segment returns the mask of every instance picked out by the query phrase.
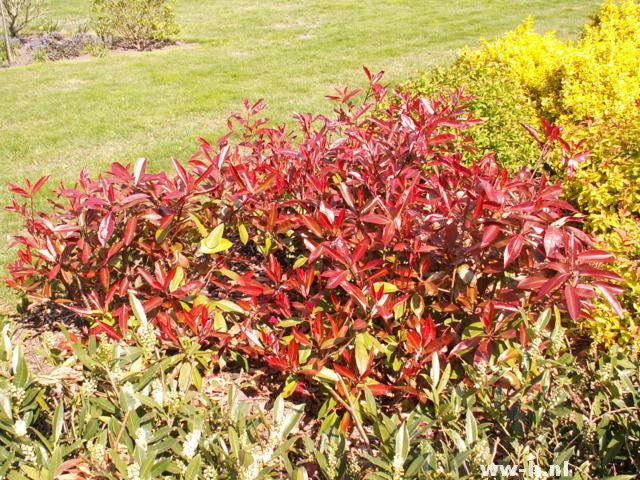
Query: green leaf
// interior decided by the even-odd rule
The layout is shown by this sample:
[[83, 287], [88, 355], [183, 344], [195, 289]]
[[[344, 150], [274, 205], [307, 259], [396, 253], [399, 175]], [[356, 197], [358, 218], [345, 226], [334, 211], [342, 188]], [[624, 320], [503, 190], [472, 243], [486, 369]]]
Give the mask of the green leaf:
[[290, 396], [294, 393], [298, 383], [293, 377], [289, 377], [286, 382], [282, 392], [282, 397], [286, 398]]
[[138, 298], [135, 295], [133, 291], [129, 291], [129, 302], [132, 308], [134, 315], [140, 324], [141, 325], [146, 326], [148, 322], [147, 317], [142, 304]]
[[436, 387], [438, 385], [440, 377], [440, 365], [438, 353], [434, 352], [432, 355], [432, 363], [431, 368], [430, 375], [432, 382], [432, 386]]
[[[298, 424], [304, 412], [304, 404], [299, 405], [294, 405], [290, 407], [289, 411], [286, 415], [284, 420], [282, 424], [282, 436], [281, 440], [285, 438]], [[295, 441], [297, 439], [291, 439]]]
[[217, 331], [221, 332], [225, 332], [228, 330], [226, 322], [224, 317], [221, 312], [217, 312], [214, 316], [214, 329]]
[[[158, 478], [164, 472], [165, 472], [168, 466], [172, 464], [171, 459], [166, 458], [160, 461], [156, 461], [152, 467], [150, 473], [150, 478]], [[157, 453], [161, 453], [158, 450]]]
[[291, 475], [292, 480], [308, 480], [308, 476], [305, 468], [301, 467], [298, 467], [293, 473], [293, 475]]
[[91, 370], [95, 367], [96, 363], [84, 350], [82, 346], [76, 343], [71, 343], [72, 348], [75, 356], [87, 369]]
[[4, 390], [0, 390], [0, 408], [2, 409], [2, 413], [11, 421], [13, 417], [12, 412], [11, 402], [8, 396], [5, 392]]
[[225, 312], [242, 313], [240, 314], [246, 313], [244, 309], [232, 301], [225, 299], [220, 299], [222, 300], [217, 300], [210, 302], [212, 306]]
[[547, 307], [538, 317], [538, 319], [536, 323], [536, 328], [538, 331], [542, 331], [548, 324], [550, 320], [551, 316], [551, 310]]
[[295, 326], [303, 322], [302, 320], [292, 319], [289, 319], [278, 322], [277, 327], [280, 328], [289, 328], [293, 326]]
[[185, 472], [184, 480], [195, 480], [200, 472], [202, 464], [202, 459], [199, 453], [190, 461]]
[[360, 375], [364, 374], [368, 367], [369, 361], [369, 352], [365, 344], [365, 336], [361, 333], [356, 335], [355, 340], [355, 358], [357, 367]]
[[178, 381], [178, 385], [181, 392], [185, 392], [189, 389], [191, 385], [193, 365], [190, 363], [186, 363], [181, 366]]
[[200, 250], [203, 253], [208, 254], [212, 254], [227, 250], [233, 245], [229, 240], [223, 238], [225, 223], [220, 223], [210, 232], [206, 238], [201, 241]]
[[466, 433], [466, 442], [469, 447], [476, 442], [478, 438], [478, 428], [477, 423], [472, 413], [471, 409], [468, 409], [466, 413], [465, 429]]
[[216, 247], [212, 248], [206, 248], [201, 246], [200, 250], [202, 253], [209, 254], [214, 254], [219, 253], [225, 251], [229, 249], [233, 246], [232, 242], [227, 239], [222, 239], [217, 245]]
[[18, 387], [25, 388], [28, 382], [29, 375], [28, 368], [26, 362], [22, 353], [22, 345], [18, 343], [17, 348], [13, 348], [12, 359], [12, 368], [14, 373], [13, 384]]
[[53, 443], [56, 444], [59, 440], [62, 429], [64, 422], [64, 403], [62, 399], [58, 403], [54, 414], [53, 421]]
[[370, 414], [374, 417], [377, 417], [378, 413], [376, 401], [374, 396], [370, 389], [365, 386], [364, 388], [365, 400], [365, 405]]
[[340, 380], [340, 376], [333, 370], [326, 367], [323, 367], [320, 372], [315, 375], [315, 377], [319, 378], [320, 380], [324, 380], [332, 382], [337, 382]]
[[421, 318], [424, 311], [425, 307], [424, 301], [422, 297], [416, 294], [411, 297], [410, 304], [411, 309], [416, 316], [416, 317]]
[[398, 430], [396, 435], [395, 450], [395, 455], [399, 456], [402, 460], [404, 464], [408, 456], [410, 444], [409, 436], [407, 428], [405, 423], [403, 422]]

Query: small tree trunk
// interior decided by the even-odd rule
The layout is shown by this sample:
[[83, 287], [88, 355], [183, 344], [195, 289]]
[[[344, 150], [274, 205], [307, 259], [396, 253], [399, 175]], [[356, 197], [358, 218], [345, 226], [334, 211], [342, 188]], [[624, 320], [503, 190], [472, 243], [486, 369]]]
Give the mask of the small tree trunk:
[[10, 43], [9, 38], [7, 27], [5, 11], [4, 0], [0, 0], [0, 14], [2, 22], [3, 30], [4, 41], [7, 55], [8, 63], [11, 64], [13, 63], [13, 55]]

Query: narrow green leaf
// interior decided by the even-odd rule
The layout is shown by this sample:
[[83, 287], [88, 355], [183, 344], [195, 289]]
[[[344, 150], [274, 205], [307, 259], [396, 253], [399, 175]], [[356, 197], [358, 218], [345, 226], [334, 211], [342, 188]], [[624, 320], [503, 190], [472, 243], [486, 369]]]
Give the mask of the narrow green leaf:
[[64, 403], [62, 399], [58, 403], [54, 414], [53, 421], [53, 443], [56, 444], [59, 440], [62, 429], [64, 422]]
[[202, 459], [199, 453], [190, 461], [185, 472], [184, 480], [195, 480], [200, 472], [202, 464]]
[[369, 352], [365, 344], [365, 338], [363, 334], [360, 333], [355, 336], [355, 358], [357, 367], [360, 375], [364, 374], [368, 367], [369, 359]]
[[142, 304], [138, 298], [135, 295], [133, 291], [129, 291], [128, 295], [129, 297], [129, 302], [132, 308], [134, 315], [138, 321], [141, 325], [146, 326], [148, 322], [147, 317]]

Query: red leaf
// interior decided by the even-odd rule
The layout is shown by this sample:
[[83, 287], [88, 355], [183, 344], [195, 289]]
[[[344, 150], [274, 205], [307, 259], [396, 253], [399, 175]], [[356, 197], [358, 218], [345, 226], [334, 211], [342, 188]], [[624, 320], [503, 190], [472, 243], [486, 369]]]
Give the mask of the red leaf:
[[24, 189], [16, 184], [10, 184], [9, 189], [11, 192], [19, 195], [23, 197], [28, 198], [30, 197], [30, 194]]
[[113, 214], [112, 212], [109, 212], [102, 220], [99, 226], [98, 233], [98, 239], [100, 244], [104, 247], [108, 242], [113, 232], [115, 225]]
[[491, 330], [491, 323], [493, 318], [494, 312], [495, 307], [493, 302], [487, 302], [483, 308], [483, 314], [481, 320], [484, 326], [487, 333]]
[[289, 344], [288, 349], [288, 355], [289, 365], [294, 368], [298, 368], [299, 364], [299, 347], [298, 342], [294, 339], [292, 339]]
[[99, 320], [94, 328], [92, 334], [96, 334], [104, 332], [108, 336], [116, 340], [120, 340], [122, 338], [120, 334], [118, 334], [116, 330], [112, 327], [105, 323], [100, 321]]
[[505, 249], [504, 258], [504, 267], [506, 268], [507, 266], [515, 261], [520, 254], [524, 244], [524, 238], [521, 234], [517, 234], [511, 238]]
[[623, 317], [624, 315], [624, 310], [616, 297], [611, 289], [612, 286], [606, 283], [600, 282], [594, 282], [593, 284], [598, 288], [607, 301], [618, 315], [618, 316]]
[[344, 282], [347, 280], [348, 274], [349, 272], [345, 270], [337, 273], [333, 275], [332, 276], [327, 282], [326, 287], [329, 289], [333, 289], [339, 286]]
[[40, 178], [33, 187], [31, 191], [32, 195], [34, 195], [39, 191], [49, 178], [49, 176], [48, 175]]
[[185, 188], [189, 188], [189, 179], [186, 171], [182, 165], [174, 158], [172, 158], [172, 162], [175, 169]]
[[578, 268], [580, 275], [609, 280], [623, 282], [624, 278], [618, 274], [607, 270], [598, 269], [588, 266], [583, 265]]
[[345, 377], [353, 381], [356, 381], [356, 377], [354, 373], [349, 369], [337, 363], [334, 363], [333, 366], [334, 370], [341, 376]]
[[562, 245], [563, 239], [562, 231], [558, 228], [550, 225], [545, 233], [544, 240], [544, 246], [547, 257], [551, 257]]
[[482, 247], [485, 247], [491, 244], [496, 238], [500, 232], [501, 229], [499, 225], [495, 224], [491, 224], [485, 228], [482, 239], [481, 244]]
[[580, 298], [575, 287], [569, 284], [565, 285], [565, 299], [569, 313], [571, 317], [574, 321], [580, 317], [581, 311], [581, 303]]
[[123, 237], [124, 245], [126, 246], [130, 245], [134, 238], [135, 233], [137, 224], [137, 217], [132, 215], [129, 219], [126, 224]]
[[563, 283], [570, 277], [570, 273], [559, 273], [553, 277], [544, 284], [539, 291], [536, 297], [536, 300], [540, 300], [549, 293], [559, 287]]
[[392, 392], [393, 391], [393, 387], [384, 384], [378, 383], [374, 383], [372, 384], [368, 384], [367, 387], [372, 393], [374, 395], [380, 396], [381, 395], [385, 395]]
[[588, 250], [582, 252], [578, 254], [577, 259], [577, 263], [598, 262], [610, 262], [615, 260], [615, 256], [609, 252], [604, 250]]
[[542, 287], [548, 280], [548, 278], [543, 276], [537, 275], [539, 276], [535, 276], [527, 277], [521, 280], [520, 281], [517, 286], [520, 289], [529, 290], [533, 290]]
[[420, 335], [416, 332], [412, 330], [407, 333], [407, 344], [409, 348], [409, 352], [413, 352], [419, 350], [421, 346], [421, 339]]
[[526, 129], [529, 134], [534, 138], [539, 145], [543, 145], [544, 143], [540, 138], [540, 137], [537, 131], [530, 125], [525, 123], [521, 123], [521, 126]]
[[361, 221], [367, 223], [371, 223], [381, 225], [386, 225], [390, 222], [389, 221], [388, 219], [380, 215], [376, 214], [369, 214], [362, 216], [360, 219]]
[[480, 341], [483, 337], [478, 336], [472, 337], [461, 341], [456, 345], [452, 348], [449, 354], [449, 357], [456, 355], [458, 355], [462, 352], [468, 349], [475, 347]]

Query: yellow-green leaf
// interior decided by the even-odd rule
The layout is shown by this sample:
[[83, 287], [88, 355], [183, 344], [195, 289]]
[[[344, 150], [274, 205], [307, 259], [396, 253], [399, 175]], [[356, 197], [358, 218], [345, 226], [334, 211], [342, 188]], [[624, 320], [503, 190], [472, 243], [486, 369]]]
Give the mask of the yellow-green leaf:
[[227, 239], [223, 238], [213, 247], [208, 247], [204, 245], [201, 245], [200, 250], [202, 253], [209, 254], [213, 254], [222, 252], [227, 250], [233, 246], [232, 242]]
[[239, 224], [238, 227], [238, 231], [241, 242], [245, 245], [248, 243], [249, 239], [248, 233], [246, 228], [243, 224]]
[[316, 374], [316, 377], [322, 380], [327, 380], [333, 382], [337, 382], [340, 380], [340, 376], [333, 370], [326, 367], [323, 367], [320, 372]]
[[205, 253], [213, 253], [211, 251], [216, 249], [222, 241], [225, 225], [224, 223], [219, 223], [201, 242], [201, 250]]
[[227, 325], [224, 317], [222, 313], [218, 312], [217, 312], [214, 317], [214, 329], [219, 332], [226, 332], [227, 330]]
[[200, 234], [203, 238], [207, 237], [208, 233], [207, 229], [205, 227], [195, 215], [191, 214], [189, 214], [189, 216], [196, 226], [197, 229]]
[[357, 367], [361, 376], [367, 369], [369, 361], [369, 352], [366, 346], [365, 337], [363, 334], [357, 334], [355, 338], [355, 358]]
[[184, 271], [182, 267], [178, 266], [176, 268], [176, 272], [171, 281], [169, 287], [169, 291], [172, 292], [176, 291], [181, 286], [184, 279]]
[[142, 304], [132, 291], [129, 291], [129, 301], [133, 311], [134, 315], [141, 325], [145, 325], [146, 326], [148, 322], [147, 317]]
[[380, 291], [381, 287], [383, 289], [383, 293], [393, 293], [398, 291], [398, 289], [394, 284], [387, 282], [377, 282], [374, 285], [375, 292]]
[[232, 301], [225, 299], [213, 301], [211, 303], [214, 307], [219, 309], [225, 312], [245, 313], [244, 309]]
[[303, 257], [299, 257], [295, 262], [293, 266], [294, 269], [297, 269], [301, 267], [307, 263], [307, 257], [301, 256]]

